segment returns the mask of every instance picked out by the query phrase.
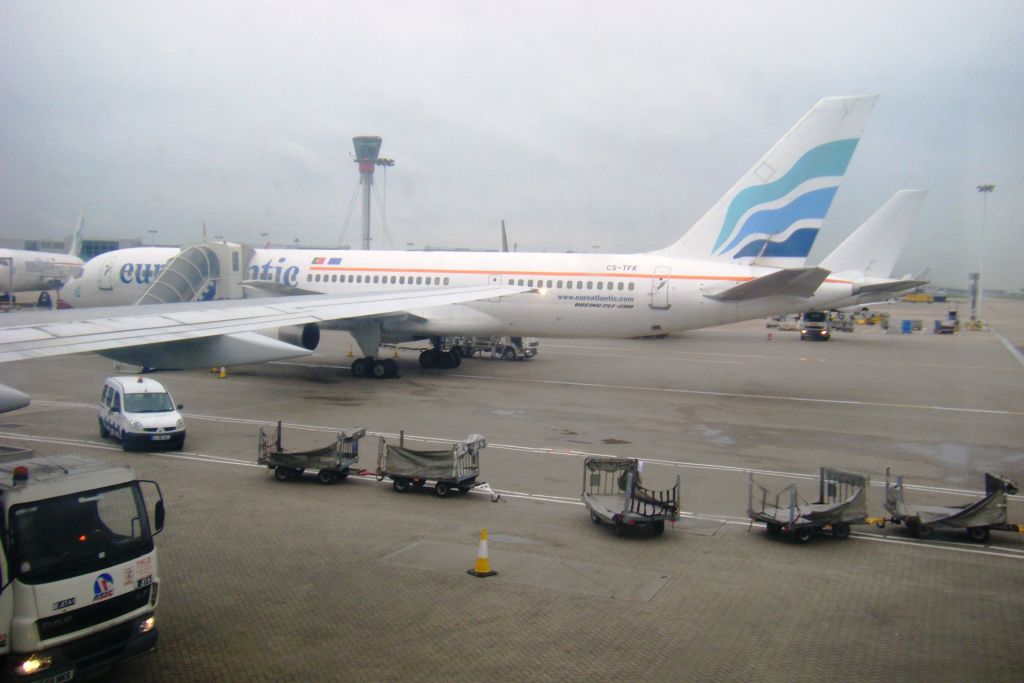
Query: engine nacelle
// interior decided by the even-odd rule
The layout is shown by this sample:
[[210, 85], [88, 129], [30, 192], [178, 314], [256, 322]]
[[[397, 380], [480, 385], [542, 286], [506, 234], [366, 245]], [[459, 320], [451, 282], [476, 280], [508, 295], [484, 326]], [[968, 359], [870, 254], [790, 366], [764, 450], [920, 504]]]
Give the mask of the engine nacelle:
[[316, 349], [319, 343], [321, 334], [319, 325], [316, 323], [306, 323], [308, 324], [282, 327], [277, 329], [277, 339], [283, 342], [289, 343], [311, 351]]

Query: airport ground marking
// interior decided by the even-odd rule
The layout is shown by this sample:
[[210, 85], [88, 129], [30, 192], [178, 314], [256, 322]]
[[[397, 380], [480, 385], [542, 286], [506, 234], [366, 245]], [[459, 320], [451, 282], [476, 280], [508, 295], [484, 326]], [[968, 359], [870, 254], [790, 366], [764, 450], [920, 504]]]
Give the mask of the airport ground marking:
[[1024, 366], [1024, 355], [1000, 333], [993, 329], [991, 331], [1023, 368]]
[[[667, 460], [648, 458], [637, 458], [642, 461], [660, 466], [776, 477], [808, 481], [817, 481], [819, 474], [791, 472], [718, 464]], [[516, 445], [488, 442], [488, 448], [540, 455], [552, 455], [578, 458], [595, 457], [621, 457], [616, 455], [584, 450]], [[984, 495], [984, 491], [968, 490], [907, 483], [903, 487], [908, 490], [973, 497]], [[269, 425], [267, 420], [186, 413], [186, 417], [203, 421], [224, 422], [236, 424]], [[338, 428], [316, 425], [282, 422], [282, 426], [291, 429], [329, 434], [339, 432]], [[412, 441], [434, 444], [449, 444], [459, 439], [410, 434], [406, 433], [405, 438]], [[93, 404], [40, 400], [35, 404], [87, 409], [91, 410], [95, 408]], [[398, 440], [400, 434], [367, 430], [366, 435]], [[0, 436], [7, 436], [11, 438], [26, 438], [22, 435], [0, 432]], [[247, 461], [223, 458], [227, 462], [252, 464]], [[875, 480], [870, 483], [877, 487], [884, 487], [884, 481]], [[1008, 496], [1013, 500], [1024, 500], [1024, 495]], [[44, 437], [32, 437], [42, 441]], [[86, 441], [73, 443], [94, 443]]]
[[[855, 531], [850, 537], [857, 539], [889, 543], [915, 548], [926, 548], [1017, 560], [1024, 560], [1024, 552], [1012, 548], [1004, 549], [986, 545], [982, 548], [972, 548], [941, 540], [929, 541], [918, 539], [900, 539]], [[120, 447], [96, 441], [49, 437], [0, 432], [0, 438], [40, 443], [86, 447], [99, 450], [120, 451]], [[262, 468], [266, 467], [255, 463], [194, 452], [153, 451], [152, 454], [164, 458], [213, 464]], [[574, 506], [584, 506], [580, 499], [543, 494], [493, 489], [503, 497]], [[763, 524], [725, 515], [709, 515], [681, 510], [680, 515], [685, 519], [717, 522], [723, 524], [762, 528]], [[384, 485], [373, 474], [354, 475], [353, 479]], [[481, 491], [472, 491], [481, 495], [488, 495]]]
[[623, 385], [523, 378], [497, 377], [481, 375], [457, 374], [459, 378], [482, 380], [498, 380], [521, 383], [565, 386], [589, 389], [603, 389], [684, 395], [710, 396], [714, 397], [799, 402], [874, 408], [897, 408], [902, 409], [958, 412], [972, 414], [985, 414], [1016, 417], [1024, 415], [1023, 411], [1013, 411], [945, 406], [933, 406], [918, 404], [908, 404], [787, 396], [770, 395], [659, 387], [645, 387], [633, 385]]

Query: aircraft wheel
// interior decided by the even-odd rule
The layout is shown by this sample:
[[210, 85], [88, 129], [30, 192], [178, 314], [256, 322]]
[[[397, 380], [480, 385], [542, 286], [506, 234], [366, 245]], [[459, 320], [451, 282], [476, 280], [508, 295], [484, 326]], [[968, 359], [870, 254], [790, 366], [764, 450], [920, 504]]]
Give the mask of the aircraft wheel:
[[385, 359], [383, 362], [387, 372], [386, 376], [391, 378], [398, 377], [398, 366], [397, 362], [393, 359]]
[[389, 376], [387, 369], [387, 367], [383, 361], [379, 360], [372, 361], [371, 371], [374, 379], [383, 379]]
[[360, 378], [366, 377], [369, 373], [371, 369], [368, 360], [365, 358], [358, 358], [351, 363], [351, 373], [353, 377]]
[[422, 368], [427, 369], [435, 367], [437, 364], [437, 360], [436, 352], [432, 349], [427, 349], [422, 351], [419, 357], [419, 363]]

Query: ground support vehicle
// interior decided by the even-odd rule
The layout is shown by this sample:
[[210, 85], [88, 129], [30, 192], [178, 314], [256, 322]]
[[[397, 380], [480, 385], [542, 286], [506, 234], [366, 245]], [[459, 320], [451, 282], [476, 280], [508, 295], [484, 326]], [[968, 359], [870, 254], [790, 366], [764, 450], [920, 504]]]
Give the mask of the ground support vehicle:
[[480, 450], [486, 446], [485, 438], [476, 434], [469, 435], [465, 440], [454, 443], [446, 449], [428, 450], [418, 450], [405, 447], [404, 434], [400, 434], [399, 444], [390, 444], [381, 436], [379, 444], [376, 476], [379, 481], [389, 477], [396, 492], [405, 492], [415, 489], [421, 489], [428, 484], [433, 485], [437, 497], [446, 497], [455, 490], [465, 494], [474, 488], [482, 488], [490, 493], [492, 502], [501, 498], [485, 482], [476, 480], [480, 473], [479, 456]]
[[833, 331], [848, 332], [853, 332], [855, 328], [854, 322], [851, 316], [846, 315], [843, 311], [835, 311], [831, 313], [830, 318], [831, 326]]
[[276, 428], [268, 433], [261, 424], [258, 430], [258, 451], [257, 464], [266, 466], [278, 481], [288, 481], [299, 477], [307, 470], [317, 470], [317, 480], [327, 485], [349, 476], [352, 466], [359, 460], [358, 443], [365, 434], [365, 429], [359, 427], [339, 431], [333, 443], [323, 447], [304, 451], [289, 451], [283, 447], [281, 422], [278, 422]]
[[664, 531], [666, 521], [676, 522], [679, 518], [679, 502], [680, 478], [677, 474], [675, 486], [660, 491], [642, 487], [638, 459], [587, 457], [584, 462], [584, 479], [581, 497], [589, 511], [592, 523], [611, 525], [617, 537], [622, 536], [627, 528], [648, 528], [653, 535], [661, 535]]
[[[164, 505], [157, 482], [137, 480], [130, 469], [77, 455], [57, 455], [39, 458], [22, 449], [0, 449], [0, 509], [5, 528], [0, 551], [0, 568], [3, 574], [0, 591], [0, 678], [9, 681], [73, 681], [156, 649], [157, 639], [155, 612], [160, 585], [154, 535], [163, 529]], [[152, 519], [148, 511], [154, 501]]]
[[809, 340], [828, 341], [831, 336], [831, 325], [828, 311], [815, 311], [806, 311], [801, 318], [801, 340]]
[[493, 358], [501, 358], [507, 360], [523, 360], [535, 357], [539, 352], [539, 342], [536, 338], [512, 336], [495, 336], [493, 337], [472, 337], [463, 340], [459, 347], [464, 357], [470, 357], [475, 354], [488, 355]]
[[773, 494], [755, 482], [751, 472], [748, 481], [748, 515], [751, 520], [764, 523], [769, 534], [790, 534], [798, 542], [807, 543], [815, 532], [828, 530], [833, 537], [841, 540], [850, 537], [850, 524], [862, 524], [867, 522], [866, 499], [869, 478], [863, 475], [826, 468], [819, 468], [819, 494], [817, 502], [800, 501], [795, 482]]
[[175, 405], [170, 395], [160, 383], [155, 380], [140, 376], [118, 376], [107, 378], [104, 382], [98, 407], [99, 433], [102, 439], [112, 435], [120, 440], [124, 451], [130, 451], [145, 447], [165, 447], [177, 450], [183, 449], [187, 432], [180, 412], [182, 405]]
[[1017, 494], [1017, 487], [1013, 481], [990, 473], [985, 473], [985, 496], [975, 502], [957, 506], [927, 506], [904, 503], [904, 485], [902, 476], [897, 476], [894, 482], [890, 482], [890, 471], [886, 468], [886, 493], [885, 508], [891, 515], [890, 522], [904, 525], [916, 536], [923, 539], [931, 536], [933, 529], [964, 529], [971, 540], [982, 542], [988, 540], [991, 529], [1024, 533], [1024, 526], [1007, 523], [1007, 495]]

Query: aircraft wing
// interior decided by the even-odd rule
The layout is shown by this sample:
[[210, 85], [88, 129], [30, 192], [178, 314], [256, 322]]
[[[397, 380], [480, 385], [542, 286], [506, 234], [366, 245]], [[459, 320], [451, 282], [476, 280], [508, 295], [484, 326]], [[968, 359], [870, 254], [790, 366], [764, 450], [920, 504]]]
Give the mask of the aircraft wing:
[[[115, 307], [1, 314], [0, 319], [0, 362], [85, 352], [131, 349], [148, 345], [165, 346], [172, 344], [188, 345], [192, 339], [216, 338], [221, 341], [236, 339], [243, 333], [272, 328], [398, 313], [414, 309], [467, 302], [531, 291], [529, 287], [483, 285], [439, 291], [427, 290], [339, 296], [321, 294], [203, 302], [156, 304], [137, 307]], [[296, 346], [286, 345], [300, 355], [306, 351]]]
[[831, 271], [818, 267], [795, 268], [782, 269], [732, 287], [723, 291], [705, 295], [709, 298], [721, 301], [742, 301], [772, 296], [784, 296], [811, 297]]

